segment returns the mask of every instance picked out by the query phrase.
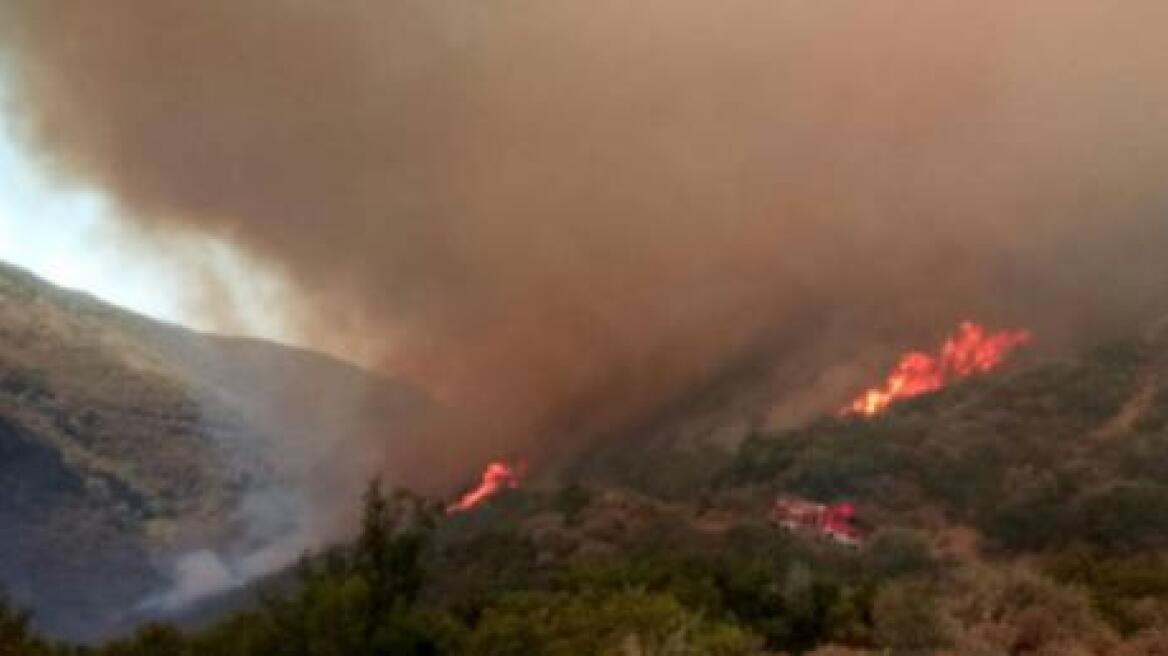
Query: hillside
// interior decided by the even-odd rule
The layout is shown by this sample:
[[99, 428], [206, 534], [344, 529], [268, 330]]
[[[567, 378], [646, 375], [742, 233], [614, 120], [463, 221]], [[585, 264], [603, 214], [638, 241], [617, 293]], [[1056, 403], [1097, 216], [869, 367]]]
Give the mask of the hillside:
[[[876, 418], [825, 416], [793, 430], [763, 429], [751, 377], [730, 379], [631, 434], [607, 440], [564, 466], [544, 469], [467, 513], [447, 515], [446, 502], [403, 490], [365, 495], [363, 532], [355, 542], [319, 546], [314, 557], [250, 587], [187, 609], [184, 630], [148, 625], [100, 654], [222, 654], [333, 653], [440, 654], [692, 653], [712, 655], [802, 653], [1008, 654], [1128, 656], [1162, 653], [1168, 642], [1168, 376], [1168, 328], [1161, 326], [1058, 359], [1033, 359], [894, 406]], [[9, 494], [0, 500], [2, 579], [14, 606], [31, 608], [55, 635], [82, 637], [138, 624], [150, 614], [126, 610], [170, 585], [166, 559], [209, 544], [221, 554], [248, 553], [247, 499], [317, 494], [345, 497], [334, 513], [352, 517], [359, 509], [354, 468], [334, 462], [369, 424], [357, 420], [349, 433], [325, 431], [372, 399], [410, 426], [442, 413], [418, 393], [319, 356], [254, 342], [207, 337], [140, 319], [7, 270], [1, 290], [0, 478]], [[831, 504], [854, 504], [859, 548], [837, 545], [813, 530], [782, 531], [773, 521], [772, 507], [780, 494]], [[75, 654], [41, 644], [0, 603], [0, 646], [21, 645], [15, 654]], [[290, 501], [272, 516], [298, 519], [300, 507]], [[725, 435], [746, 435], [736, 446]]]
[[[1063, 359], [1030, 362], [895, 405], [877, 418], [825, 417], [797, 430], [757, 431], [732, 451], [699, 441], [637, 449], [604, 447], [573, 467], [533, 478], [465, 513], [448, 515], [445, 503], [400, 489], [389, 495], [372, 486], [364, 496], [362, 531], [357, 541], [332, 547], [258, 586], [260, 601], [197, 632], [152, 625], [99, 651], [102, 656], [256, 654], [697, 654], [715, 656], [812, 653], [818, 656], [874, 654], [1150, 656], [1168, 651], [1168, 388], [1164, 387], [1168, 333], [1161, 327]], [[778, 494], [831, 503], [854, 502], [858, 547], [839, 544], [815, 529], [782, 530], [772, 515]], [[73, 654], [42, 645], [9, 614], [11, 642], [30, 654]]]
[[722, 486], [792, 491], [818, 498], [857, 500], [878, 521], [934, 528], [956, 523], [974, 526], [987, 537], [989, 546], [1004, 552], [1038, 551], [1078, 543], [1108, 550], [1130, 550], [1168, 546], [1168, 399], [1168, 333], [1159, 328], [1139, 337], [1100, 345], [1075, 358], [1044, 363], [970, 381], [937, 394], [901, 403], [876, 420], [825, 419], [799, 430], [753, 436], [742, 447], [720, 480]]
[[[59, 634], [82, 637], [99, 633], [124, 620], [144, 600], [168, 587], [174, 559], [188, 550], [219, 549], [244, 555], [310, 527], [300, 525], [316, 521], [301, 500], [319, 487], [352, 494], [336, 480], [352, 468], [337, 459], [366, 436], [361, 432], [371, 420], [395, 426], [400, 435], [437, 413], [437, 407], [417, 391], [324, 356], [261, 342], [203, 335], [127, 313], [80, 294], [57, 289], [17, 269], [0, 266], [0, 483], [0, 584], [17, 603], [35, 610], [38, 624]], [[264, 505], [283, 504], [279, 513], [255, 509]]]

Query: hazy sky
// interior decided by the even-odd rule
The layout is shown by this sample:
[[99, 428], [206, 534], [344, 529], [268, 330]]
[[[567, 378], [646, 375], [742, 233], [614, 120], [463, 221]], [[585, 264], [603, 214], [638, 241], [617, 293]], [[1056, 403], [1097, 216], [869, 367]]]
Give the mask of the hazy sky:
[[[43, 166], [15, 141], [12, 133], [11, 114], [0, 108], [0, 260], [27, 269], [58, 285], [88, 292], [105, 300], [150, 316], [200, 329], [223, 328], [193, 309], [183, 284], [183, 262], [178, 258], [161, 258], [144, 243], [140, 251], [128, 246], [124, 235], [114, 240], [117, 227], [110, 204], [97, 192], [84, 189], [67, 189], [49, 181]], [[245, 266], [239, 255], [220, 243], [204, 239], [193, 246], [212, 256], [206, 259], [229, 281], [242, 279], [233, 273]], [[258, 313], [241, 318], [233, 332], [280, 338], [285, 335], [278, 319]], [[276, 284], [269, 279], [254, 290], [234, 289], [230, 292], [240, 294], [263, 293], [263, 287]]]
[[[120, 230], [152, 233], [166, 248], [118, 239], [118, 251], [84, 249], [87, 265], [156, 261], [188, 275], [200, 319], [243, 319], [272, 305], [254, 302], [254, 266], [242, 274], [192, 244], [219, 239], [285, 275], [295, 291], [283, 307], [309, 344], [353, 358], [488, 418], [456, 459], [474, 463], [503, 451], [566, 451], [574, 437], [622, 435], [748, 366], [780, 367], [783, 389], [813, 388], [816, 373], [843, 367], [855, 377], [816, 396], [824, 410], [846, 402], [905, 348], [933, 342], [963, 319], [1032, 330], [1042, 348], [1087, 343], [1143, 325], [1167, 309], [1168, 101], [1167, 3], [1162, 0], [1031, 0], [860, 2], [853, 0], [618, 0], [487, 3], [471, 0], [337, 0], [333, 2], [141, 0], [0, 0], [0, 70], [9, 77], [22, 140], [53, 165], [52, 180], [92, 185], [108, 195]], [[127, 295], [134, 273], [82, 274], [87, 286]], [[174, 299], [174, 288], [147, 266], [148, 298]], [[28, 233], [29, 253], [51, 249], [52, 239]], [[58, 214], [17, 208], [23, 221]]]

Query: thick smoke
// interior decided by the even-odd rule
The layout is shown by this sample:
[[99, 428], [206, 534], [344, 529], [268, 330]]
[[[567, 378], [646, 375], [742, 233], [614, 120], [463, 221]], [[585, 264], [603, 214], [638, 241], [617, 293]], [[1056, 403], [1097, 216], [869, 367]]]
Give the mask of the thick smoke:
[[0, 0], [0, 36], [27, 138], [63, 178], [107, 190], [139, 229], [158, 238], [195, 231], [226, 239], [284, 273], [301, 294], [293, 312], [311, 344], [361, 356], [475, 414], [477, 432], [459, 436], [459, 449], [423, 446], [436, 466], [476, 464], [504, 449], [533, 455], [619, 428], [754, 357], [830, 369], [883, 345], [929, 343], [963, 317], [1032, 328], [1048, 345], [1128, 324], [1155, 310], [1167, 292], [1168, 166], [1168, 5], [1160, 0], [1002, 0], [998, 1], [710, 0], [330, 0]]

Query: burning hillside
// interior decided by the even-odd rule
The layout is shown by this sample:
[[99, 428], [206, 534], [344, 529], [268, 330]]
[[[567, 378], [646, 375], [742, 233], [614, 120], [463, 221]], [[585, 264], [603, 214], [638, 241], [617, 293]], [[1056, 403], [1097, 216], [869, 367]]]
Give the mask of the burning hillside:
[[866, 390], [844, 409], [841, 413], [871, 417], [880, 414], [894, 403], [940, 390], [955, 381], [990, 372], [1000, 367], [1016, 349], [1029, 343], [1033, 337], [1027, 329], [991, 333], [976, 323], [967, 321], [961, 324], [956, 334], [947, 338], [936, 355], [915, 351], [904, 354], [881, 386]]

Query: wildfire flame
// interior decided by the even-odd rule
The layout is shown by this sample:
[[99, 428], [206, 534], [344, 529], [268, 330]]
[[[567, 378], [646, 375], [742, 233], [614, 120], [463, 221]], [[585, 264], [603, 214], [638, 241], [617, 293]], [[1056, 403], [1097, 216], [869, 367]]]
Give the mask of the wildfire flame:
[[869, 389], [856, 398], [851, 404], [842, 410], [842, 414], [852, 414], [870, 417], [880, 414], [895, 402], [936, 391], [955, 381], [997, 369], [1015, 349], [1032, 341], [1032, 334], [1025, 330], [1003, 331], [990, 334], [984, 327], [972, 322], [963, 322], [957, 333], [947, 338], [937, 356], [915, 351], [904, 355], [881, 387]]
[[504, 490], [518, 488], [527, 466], [522, 460], [513, 466], [503, 462], [496, 462], [489, 463], [482, 475], [481, 483], [474, 489], [466, 493], [456, 502], [447, 507], [447, 513], [452, 514], [469, 511]]

